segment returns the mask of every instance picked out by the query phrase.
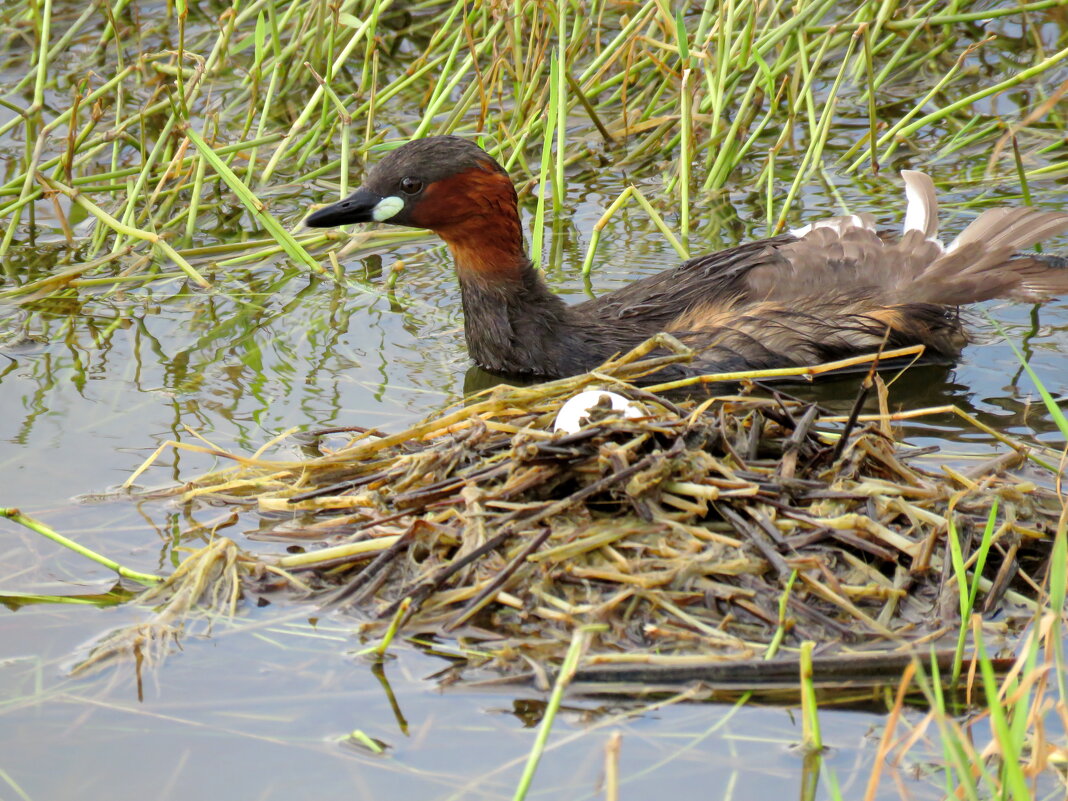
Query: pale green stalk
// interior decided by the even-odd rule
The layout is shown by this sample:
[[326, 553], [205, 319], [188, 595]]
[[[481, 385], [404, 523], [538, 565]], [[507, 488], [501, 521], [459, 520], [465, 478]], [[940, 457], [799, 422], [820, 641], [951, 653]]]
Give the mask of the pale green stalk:
[[689, 258], [689, 253], [685, 245], [676, 238], [661, 216], [652, 206], [637, 187], [633, 187], [633, 194], [643, 208], [652, 219], [655, 225], [665, 237], [669, 243], [679, 256], [684, 259]]
[[590, 240], [582, 266], [581, 271], [584, 276], [588, 275], [591, 271], [595, 252], [603, 229], [612, 217], [624, 204], [634, 191], [633, 186], [627, 186], [609, 206], [591, 229]]
[[213, 168], [237, 196], [240, 201], [278, 242], [292, 260], [307, 266], [317, 273], [326, 274], [325, 270], [267, 210], [264, 205], [210, 147], [196, 131], [188, 127], [185, 132], [205, 160], [209, 162]]
[[[41, 24], [37, 48], [37, 65], [33, 101], [31, 107], [24, 116], [26, 124], [25, 142], [27, 150], [24, 178], [19, 199], [27, 199], [32, 190], [32, 180], [38, 165], [48, 128], [44, 128], [38, 132], [44, 101], [45, 86], [47, 82], [49, 59], [49, 42], [52, 19], [52, 0], [45, 0], [41, 9]], [[6, 256], [21, 218], [22, 208], [29, 207], [32, 212], [32, 207], [27, 204], [18, 206], [15, 210], [0, 243], [0, 258], [4, 263], [5, 273], [12, 277]], [[13, 118], [13, 123], [19, 118]]]
[[568, 44], [568, 33], [567, 4], [566, 0], [557, 0], [556, 11], [558, 16], [557, 35], [557, 70], [554, 79], [553, 90], [555, 94], [555, 109], [556, 149], [555, 168], [553, 172], [553, 206], [554, 214], [558, 219], [563, 213], [566, 194], [566, 185], [564, 173], [564, 161], [567, 148], [567, 127], [566, 122], [569, 105], [567, 101], [567, 77], [569, 70], [567, 58]]
[[52, 179], [42, 179], [53, 189], [63, 193], [118, 234], [149, 242], [169, 258], [203, 289], [212, 286], [205, 278], [171, 247], [167, 241], [154, 232], [146, 231], [125, 225], [91, 202], [79, 191]]
[[967, 569], [954, 519], [950, 516], [947, 537], [953, 570], [957, 585], [961, 621], [959, 630], [951, 680], [955, 687], [959, 680], [969, 621], [973, 612], [977, 595], [986, 561], [993, 540], [998, 508], [998, 500], [995, 495], [973, 567], [974, 579], [969, 583]]
[[193, 243], [195, 238], [200, 201], [203, 194], [203, 186], [207, 163], [205, 159], [200, 158], [197, 163], [190, 199], [186, 224], [185, 235], [186, 242]]
[[679, 166], [680, 200], [680, 224], [682, 244], [688, 248], [690, 229], [690, 192], [691, 166], [694, 159], [693, 140], [691, 81], [692, 71], [688, 68], [683, 70], [681, 85], [682, 100], [681, 111], [681, 152]]
[[[1010, 798], [1014, 801], [1034, 801], [1034, 796], [1031, 792], [1021, 765], [1022, 754], [1019, 741], [1014, 736], [1001, 697], [991, 661], [987, 655], [979, 627], [975, 628], [975, 647], [993, 735], [998, 745], [1003, 784], [1002, 798]], [[1025, 717], [1025, 709], [1017, 708], [1015, 717]]]
[[[320, 85], [315, 90], [301, 113], [291, 126], [289, 130], [276, 148], [260, 176], [260, 186], [265, 185], [277, 167], [280, 160], [289, 150], [289, 145], [293, 138], [302, 130], [322, 99], [323, 89]], [[371, 18], [361, 23], [351, 36], [347, 44], [338, 55], [332, 67], [335, 72], [342, 67], [361, 40], [370, 30]], [[392, 4], [392, 0], [381, 0], [383, 10]]]
[[565, 691], [578, 667], [583, 652], [592, 633], [605, 628], [602, 626], [580, 626], [573, 631], [571, 642], [556, 679], [540, 723], [537, 735], [518, 785], [513, 797], [513, 801], [522, 801], [526, 798], [540, 759], [543, 753], [557, 713], [562, 703]]
[[162, 577], [131, 570], [112, 560], [60, 534], [45, 524], [25, 514], [14, 508], [0, 508], [0, 518], [6, 518], [35, 532], [115, 572], [125, 578], [147, 586], [152, 586], [162, 581]]
[[[1055, 67], [1068, 58], [1068, 47], [1039, 63], [1012, 75], [1008, 78], [992, 86], [976, 91], [954, 102], [946, 105], [911, 122], [908, 122], [932, 97], [936, 95], [960, 68], [965, 54], [958, 61], [946, 76], [916, 105], [914, 109], [879, 138], [877, 146], [887, 144], [892, 139], [904, 139], [919, 130], [973, 105], [984, 98], [1003, 92]], [[857, 169], [860, 162], [868, 156], [866, 150], [862, 157], [848, 167], [849, 171]], [[894, 149], [892, 143], [880, 160], [885, 161]]]
[[809, 753], [819, 753], [822, 749], [822, 737], [819, 721], [818, 706], [813, 681], [812, 653], [815, 645], [812, 641], [806, 641], [801, 644], [800, 659], [800, 682], [802, 713], [802, 748]]
[[811, 170], [822, 154], [834, 115], [839, 90], [855, 46], [857, 37], [852, 37], [848, 48], [824, 106], [823, 113], [809, 147], [806, 151], [793, 183], [782, 206], [775, 228], [775, 232], [781, 231], [785, 226], [787, 215], [803, 181], [807, 178]]
[[[483, 40], [478, 46], [474, 54], [469, 53], [455, 73], [448, 82], [439, 82], [437, 86], [439, 90], [424, 111], [421, 121], [412, 138], [419, 138], [425, 135], [430, 128], [434, 117], [445, 103], [454, 88], [467, 77], [467, 71], [471, 69], [475, 56], [479, 56], [494, 42], [494, 38], [504, 25], [504, 20], [498, 20], [488, 32]], [[456, 38], [456, 47], [463, 42], [462, 37], [458, 34]], [[450, 61], [456, 52], [450, 52]]]

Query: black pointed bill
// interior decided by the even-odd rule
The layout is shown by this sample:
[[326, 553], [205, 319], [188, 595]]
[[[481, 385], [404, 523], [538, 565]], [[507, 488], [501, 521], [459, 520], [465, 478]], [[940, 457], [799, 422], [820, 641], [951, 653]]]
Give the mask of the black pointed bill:
[[318, 210], [305, 219], [304, 224], [309, 227], [327, 227], [355, 223], [378, 222], [388, 221], [404, 208], [404, 200], [395, 196], [383, 197], [372, 191], [362, 187], [353, 194], [341, 201]]

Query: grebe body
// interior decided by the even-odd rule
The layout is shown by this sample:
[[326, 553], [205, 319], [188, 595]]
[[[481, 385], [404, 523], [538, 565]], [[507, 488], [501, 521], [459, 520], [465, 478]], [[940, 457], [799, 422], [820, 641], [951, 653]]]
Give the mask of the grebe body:
[[1068, 269], [1061, 258], [1018, 252], [1068, 229], [1068, 213], [1027, 208], [997, 208], [984, 211], [947, 247], [938, 240], [937, 204], [932, 181], [921, 172], [903, 171], [908, 203], [903, 234], [896, 238], [877, 231], [869, 215], [856, 215], [822, 220], [789, 233], [704, 255], [581, 304], [569, 305], [552, 293], [526, 254], [515, 189], [506, 171], [479, 146], [453, 135], [414, 140], [389, 153], [371, 169], [363, 186], [346, 199], [313, 212], [305, 222], [313, 228], [374, 221], [432, 230], [445, 241], [453, 257], [461, 290], [467, 346], [475, 363], [496, 373], [551, 378], [581, 373], [661, 332], [670, 332], [698, 353], [686, 371], [706, 373], [815, 364], [877, 349], [923, 344], [930, 358], [952, 360], [968, 340], [957, 310], [962, 305], [998, 297], [1034, 300], [1068, 292]]

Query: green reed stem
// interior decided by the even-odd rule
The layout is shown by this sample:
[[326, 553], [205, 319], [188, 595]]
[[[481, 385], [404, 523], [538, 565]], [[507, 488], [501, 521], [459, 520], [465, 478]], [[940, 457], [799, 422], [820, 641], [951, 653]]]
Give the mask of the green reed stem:
[[5, 518], [25, 527], [115, 572], [122, 577], [147, 586], [152, 586], [162, 581], [162, 577], [132, 570], [60, 534], [45, 524], [25, 514], [15, 508], [6, 508], [0, 507], [0, 518]]
[[543, 753], [557, 713], [562, 703], [565, 692], [575, 673], [590, 636], [596, 631], [604, 630], [605, 626], [581, 626], [574, 630], [570, 645], [558, 673], [548, 702], [540, 723], [539, 729], [516, 790], [513, 796], [513, 801], [523, 801], [527, 795], [539, 762]]

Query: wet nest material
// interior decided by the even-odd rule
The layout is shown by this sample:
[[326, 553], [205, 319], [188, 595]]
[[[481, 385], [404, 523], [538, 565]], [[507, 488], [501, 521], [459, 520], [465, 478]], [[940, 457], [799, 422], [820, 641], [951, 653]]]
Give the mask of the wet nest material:
[[[287, 542], [290, 553], [256, 558], [268, 570], [246, 571], [245, 590], [261, 594], [298, 586], [313, 603], [358, 617], [372, 641], [391, 623], [399, 623], [401, 636], [446, 637], [508, 675], [560, 661], [577, 626], [598, 623], [585, 666], [706, 664], [786, 654], [808, 639], [819, 644], [818, 653], [895, 652], [957, 637], [961, 601], [946, 541], [953, 531], [973, 573], [985, 530], [991, 543], [980, 577], [976, 611], [1026, 611], [1042, 583], [1061, 505], [1052, 493], [1009, 471], [1025, 459], [1021, 448], [960, 473], [929, 458], [933, 449], [917, 449], [895, 440], [881, 382], [875, 379], [869, 402], [884, 413], [842, 420], [787, 396], [749, 393], [679, 401], [625, 382], [660, 366], [657, 360], [610, 364], [608, 372], [526, 388], [502, 387], [397, 435], [363, 431], [328, 449], [337, 431], [317, 433], [309, 446], [316, 455], [298, 462], [236, 457], [238, 466], [174, 490], [186, 506], [231, 506], [230, 523], [243, 523], [251, 538]], [[553, 420], [565, 399], [592, 385], [610, 388], [641, 404], [645, 414], [633, 420], [600, 408], [577, 434], [553, 434]]]

